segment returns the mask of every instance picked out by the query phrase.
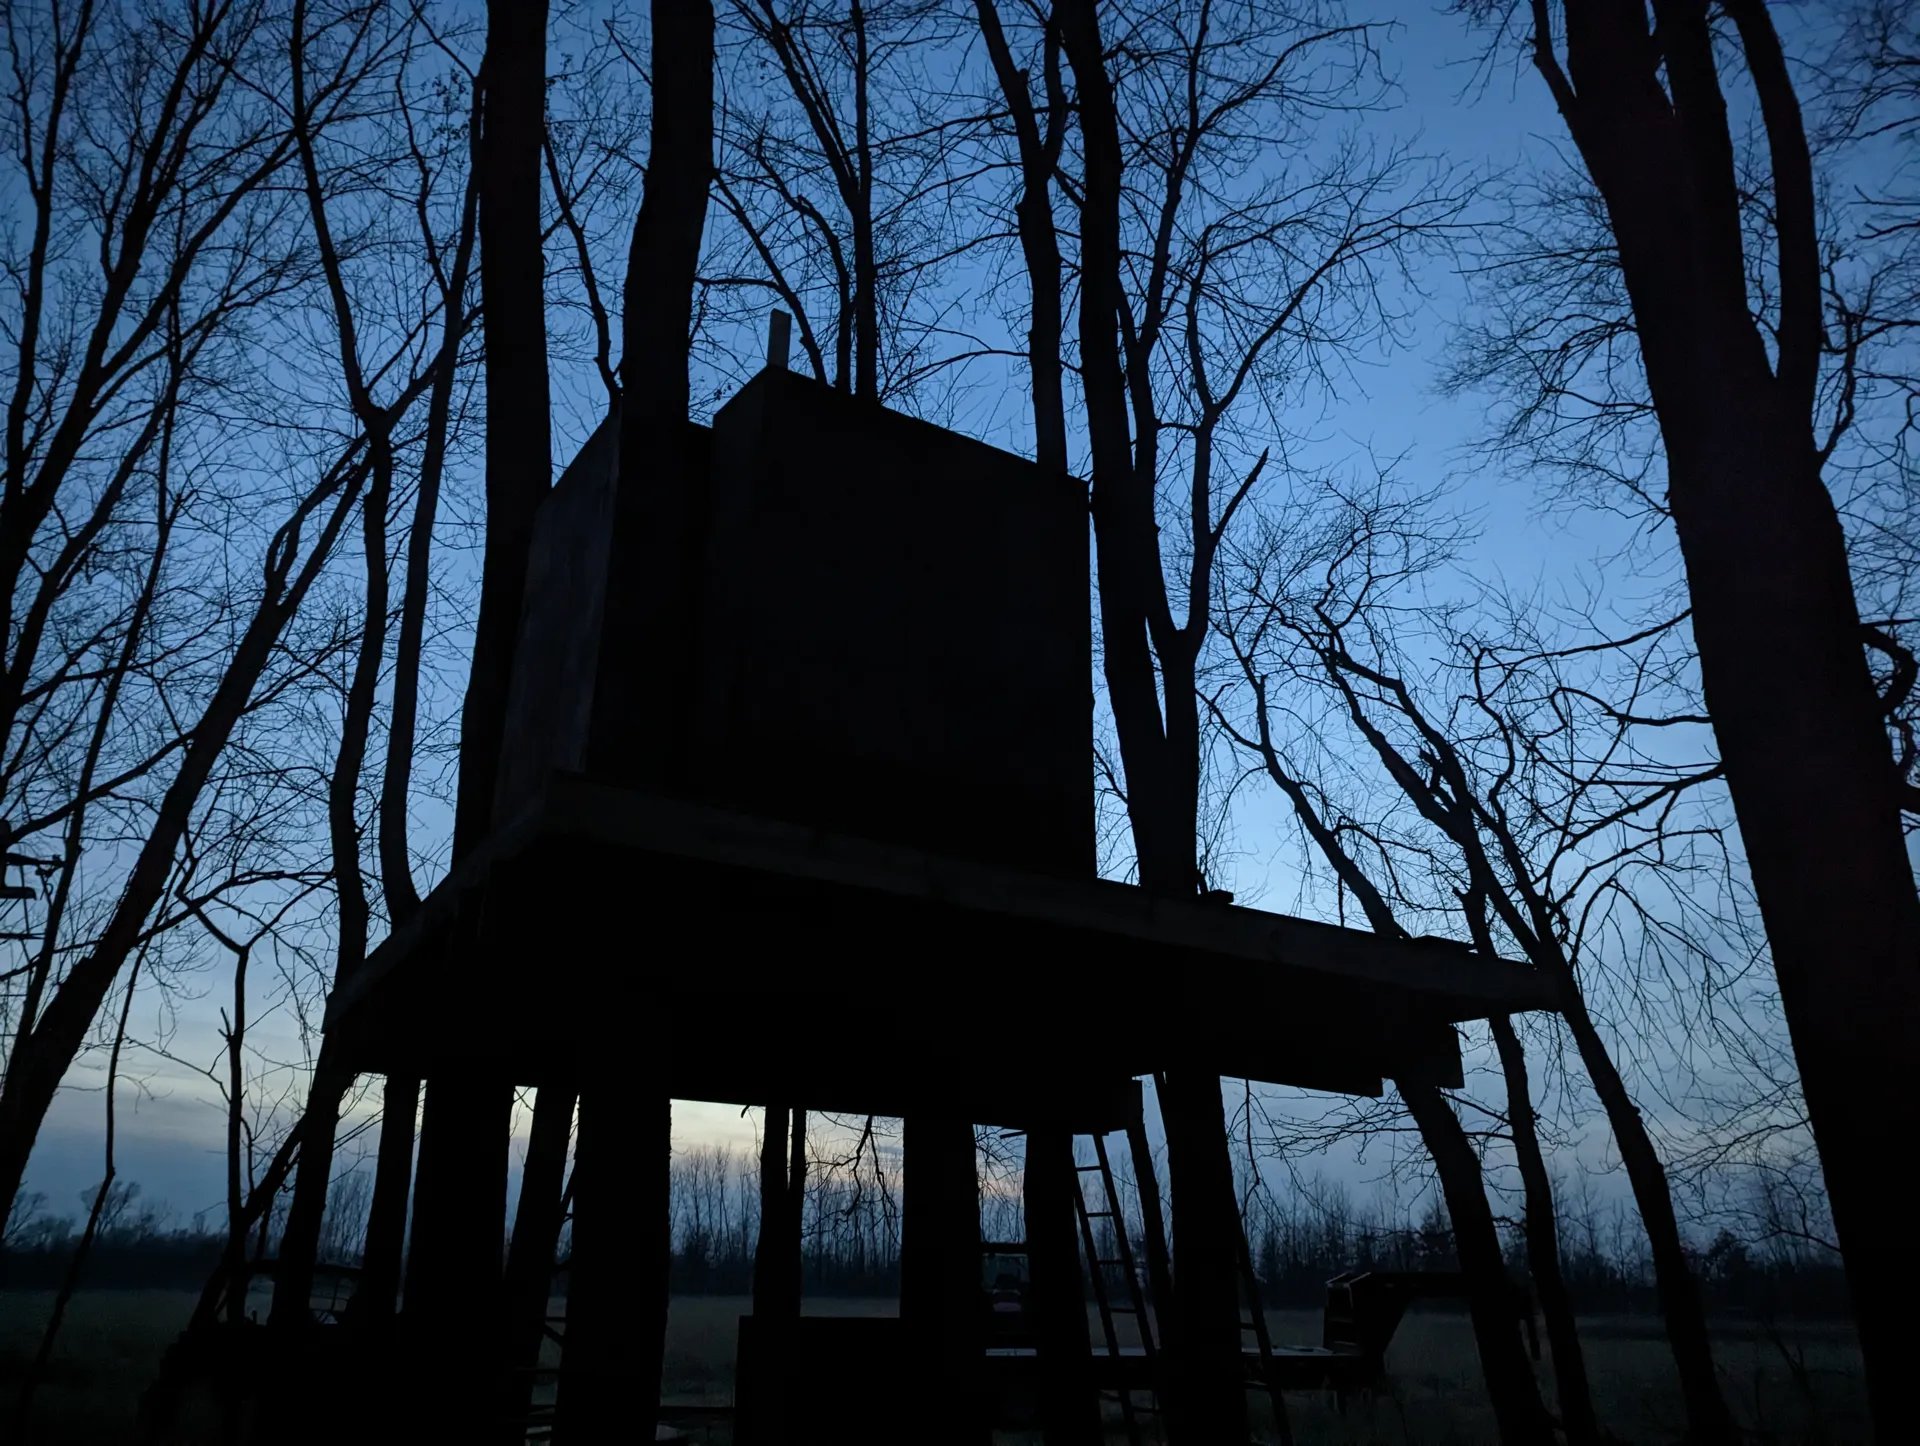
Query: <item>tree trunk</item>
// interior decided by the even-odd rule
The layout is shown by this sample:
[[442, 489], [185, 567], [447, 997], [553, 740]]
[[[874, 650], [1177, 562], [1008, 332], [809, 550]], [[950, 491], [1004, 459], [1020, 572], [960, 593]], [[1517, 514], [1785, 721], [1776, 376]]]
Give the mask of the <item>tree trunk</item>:
[[[384, 661], [388, 597], [386, 509], [391, 495], [393, 460], [390, 441], [375, 419], [368, 419], [373, 478], [362, 504], [363, 559], [366, 572], [362, 636], [342, 716], [342, 732], [328, 789], [329, 829], [337, 903], [335, 986], [350, 980], [365, 959], [370, 913], [365, 873], [361, 861], [357, 807], [378, 684]], [[304, 1327], [310, 1322], [310, 1301], [317, 1251], [330, 1189], [339, 1106], [352, 1084], [353, 1075], [323, 1038], [310, 1088], [307, 1111], [318, 1112], [299, 1156], [292, 1203], [281, 1241], [270, 1325]]]
[[[1031, 308], [1027, 347], [1035, 431], [1035, 457], [1041, 466], [1064, 473], [1068, 468], [1063, 371], [1062, 263], [1052, 209], [1053, 175], [1065, 130], [1065, 117], [1057, 109], [1050, 115], [1044, 135], [1029, 92], [1029, 82], [1008, 48], [995, 0], [976, 0], [976, 12], [989, 58], [1014, 121], [1023, 187], [1015, 211], [1019, 238], [1030, 284]], [[1046, 37], [1049, 90], [1058, 88], [1058, 37], [1050, 25]]]
[[1568, 1289], [1562, 1272], [1557, 1233], [1557, 1209], [1536, 1126], [1524, 1049], [1508, 1017], [1500, 1014], [1490, 1021], [1507, 1088], [1509, 1124], [1525, 1197], [1525, 1235], [1530, 1275], [1547, 1331], [1555, 1377], [1559, 1416], [1570, 1446], [1597, 1446], [1600, 1440], [1583, 1351]]
[[1156, 598], [1164, 602], [1165, 581], [1158, 566], [1158, 532], [1150, 488], [1143, 489], [1131, 446], [1125, 384], [1115, 339], [1122, 303], [1119, 211], [1123, 163], [1114, 99], [1092, 0], [1062, 0], [1057, 8], [1063, 45], [1077, 83], [1085, 161], [1081, 222], [1082, 281], [1079, 326], [1082, 377], [1092, 461], [1091, 509], [1094, 529], [1102, 663], [1128, 790], [1128, 806], [1140, 886], [1169, 895], [1192, 894], [1194, 841], [1191, 824], [1182, 832], [1172, 779], [1181, 767], [1197, 767], [1197, 760], [1170, 759], [1148, 629]]
[[1920, 1033], [1920, 910], [1901, 830], [1897, 775], [1868, 670], [1840, 523], [1804, 442], [1766, 447], [1763, 426], [1742, 435], [1716, 437], [1703, 449], [1698, 490], [1673, 486], [1674, 513], [1686, 559], [1704, 688], [1768, 937], [1850, 1287], [1876, 1422], [1884, 1440], [1906, 1420], [1904, 1346], [1911, 1274], [1889, 1266], [1907, 1257], [1908, 1214], [1885, 1184], [1885, 1126], [1869, 1102], [1901, 1098], [1909, 1088], [1907, 1057]]
[[873, 175], [869, 105], [870, 58], [865, 12], [859, 0], [852, 0], [848, 17], [854, 36], [853, 81], [855, 94], [854, 197], [850, 207], [853, 231], [853, 287], [856, 395], [877, 401], [879, 392], [878, 371], [879, 337], [877, 267], [872, 199]]
[[351, 1306], [357, 1320], [380, 1321], [393, 1315], [401, 1278], [420, 1089], [419, 1079], [389, 1075], [383, 1088], [381, 1129], [360, 1282]]
[[612, 556], [646, 558], [646, 566], [616, 568], [608, 579], [588, 762], [591, 771], [671, 792], [685, 780], [687, 708], [680, 694], [692, 684], [695, 597], [700, 583], [696, 565], [697, 498], [704, 493], [689, 423], [690, 393], [688, 354], [697, 268], [712, 175], [714, 22], [712, 4], [685, 0], [654, 0], [651, 146], [643, 200], [632, 231], [625, 284], [619, 479], [612, 528]]
[[787, 1166], [790, 1146], [789, 1109], [784, 1103], [766, 1106], [760, 1153], [760, 1229], [755, 1253], [753, 1276], [753, 1315], [770, 1324], [797, 1316], [800, 1302], [794, 1291], [799, 1238], [791, 1229], [791, 1200]]
[[[490, 830], [534, 518], [551, 485], [550, 411], [540, 210], [547, 18], [546, 0], [489, 0], [480, 133], [476, 154], [487, 407], [485, 439], [486, 522], [480, 596], [468, 683], [462, 710], [458, 789], [452, 853], [456, 865]], [[510, 1086], [475, 1082], [469, 1094], [446, 1076], [428, 1080], [423, 1105], [413, 1255], [407, 1276], [410, 1306], [451, 1302], [472, 1285], [476, 1268], [498, 1281], [498, 1266], [441, 1254], [442, 1209], [461, 1209], [431, 1175], [444, 1169], [463, 1179], [487, 1179], [492, 1164], [463, 1152], [495, 1147], [488, 1123], [511, 1107]], [[456, 1275], [443, 1281], [434, 1276], [442, 1258]]]
[[1167, 1135], [1173, 1194], [1174, 1327], [1169, 1352], [1170, 1422], [1180, 1443], [1241, 1443], [1249, 1439], [1240, 1322], [1242, 1317], [1237, 1235], [1243, 1229], [1234, 1184], [1219, 1078], [1203, 1074], [1168, 1072], [1160, 1088], [1160, 1104]]
[[1608, 1116], [1649, 1242], [1659, 1302], [1687, 1408], [1691, 1439], [1700, 1442], [1732, 1442], [1739, 1435], [1720, 1389], [1699, 1285], [1684, 1249], [1666, 1171], [1644, 1121], [1578, 993], [1570, 990], [1562, 1011], [1594, 1090]]
[[[445, 1424], [474, 1440], [486, 1434], [499, 1397], [491, 1379], [476, 1389], [474, 1374], [497, 1366], [505, 1323], [502, 1267], [513, 1090], [492, 1076], [447, 1071], [428, 1080], [422, 1118], [438, 1118], [435, 1131], [423, 1127], [406, 1285], [406, 1311], [417, 1327], [414, 1338], [421, 1351], [422, 1403]], [[453, 1103], [434, 1116], [435, 1094]]]
[[505, 1364], [507, 1388], [501, 1439], [524, 1443], [533, 1387], [553, 1289], [555, 1258], [562, 1219], [567, 1153], [572, 1130], [575, 1099], [574, 1091], [550, 1084], [537, 1092], [505, 1278], [506, 1343]]
[[565, 1333], [555, 1427], [556, 1443], [594, 1443], [613, 1439], [651, 1441], [657, 1426], [667, 1316], [671, 1241], [671, 1101], [656, 1090], [635, 1106], [630, 1081], [600, 1081], [582, 1088], [575, 1158], [574, 1216]]
[[990, 1434], [979, 1378], [983, 1348], [979, 1192], [972, 1127], [964, 1119], [941, 1113], [913, 1113], [903, 1121], [904, 1203], [902, 1214], [900, 1313], [909, 1380], [888, 1384], [881, 1392], [889, 1402], [938, 1400], [941, 1404], [926, 1420], [920, 1438], [950, 1446], [986, 1446]]
[[[1728, 3], [1767, 139], [1776, 275], [1767, 278], [1778, 315], [1763, 332], [1751, 310], [1740, 184], [1718, 67], [1732, 53], [1703, 10], [1658, 6], [1663, 88], [1646, 71], [1652, 41], [1645, 12], [1627, 7], [1568, 6], [1564, 72], [1545, 36], [1534, 55], [1605, 202], [1667, 457], [1670, 510], [1685, 563], [1702, 683], [1768, 938], [1848, 1275], [1876, 1425], [1888, 1440], [1905, 1429], [1905, 1321], [1911, 1274], [1888, 1266], [1907, 1257], [1908, 1218], [1884, 1180], [1885, 1132], [1874, 1103], [1906, 1097], [1912, 1040], [1920, 1037], [1920, 903], [1901, 825], [1900, 782], [1868, 665], [1843, 529], [1812, 437], [1823, 350], [1822, 257], [1811, 156], [1797, 97], [1767, 7], [1749, 0]], [[1697, 1436], [1719, 1438], [1729, 1431], [1724, 1404], [1693, 1425]]]
[[799, 1311], [804, 1294], [802, 1241], [804, 1232], [805, 1192], [808, 1163], [806, 1151], [807, 1131], [807, 1110], [795, 1108], [792, 1113], [788, 1184], [785, 1225], [787, 1237], [793, 1244], [789, 1259], [790, 1278], [788, 1286], [795, 1313]]
[[340, 1067], [327, 1039], [323, 1038], [304, 1113], [308, 1122], [296, 1172], [294, 1194], [279, 1248], [269, 1324], [278, 1328], [305, 1327], [311, 1323], [311, 1299], [318, 1244], [329, 1190], [340, 1103], [352, 1084], [353, 1075]]
[[1140, 1193], [1145, 1252], [1157, 1344], [1162, 1352], [1169, 1349], [1172, 1336], [1174, 1294], [1162, 1204], [1151, 1151], [1142, 1116], [1137, 1110], [1127, 1123], [1126, 1132], [1135, 1179]]
[[[420, 906], [409, 849], [409, 807], [413, 757], [416, 743], [419, 683], [435, 526], [461, 345], [466, 333], [466, 293], [477, 230], [479, 176], [477, 164], [471, 168], [452, 268], [442, 289], [442, 344], [430, 392], [427, 425], [410, 528], [377, 818], [377, 845], [381, 884], [391, 928], [401, 926]], [[383, 1087], [383, 1127], [370, 1207], [361, 1278], [351, 1308], [356, 1319], [385, 1320], [393, 1314], [400, 1281], [420, 1090], [418, 1078], [388, 1076]], [[472, 114], [481, 117], [482, 90], [475, 84]], [[404, 1131], [393, 1131], [392, 1122], [403, 1119]]]
[[1494, 1219], [1486, 1196], [1481, 1165], [1450, 1104], [1436, 1087], [1395, 1081], [1435, 1163], [1452, 1226], [1457, 1257], [1468, 1284], [1470, 1313], [1489, 1395], [1503, 1446], [1533, 1443], [1550, 1446], [1555, 1437], [1523, 1345]]
[[476, 153], [485, 377], [488, 402], [485, 437], [486, 521], [479, 606], [469, 682], [463, 705], [454, 857], [462, 857], [491, 827], [494, 789], [499, 770], [507, 697], [524, 594], [527, 556], [536, 512], [551, 486], [549, 381], [544, 306], [544, 262], [540, 215], [547, 16], [547, 0], [489, 0], [481, 134]]
[[[617, 570], [606, 591], [602, 648], [588, 753], [589, 768], [671, 788], [682, 760], [683, 707], [672, 691], [684, 682], [691, 629], [675, 627], [695, 583], [686, 547], [693, 454], [690, 444], [688, 350], [698, 260], [712, 170], [714, 18], [711, 0], [654, 0], [650, 150], [644, 195], [632, 234], [625, 287], [619, 475], [612, 538], [616, 557], [652, 531], [656, 568]], [[556, 1432], [576, 1441], [594, 1440], [614, 1429], [650, 1440], [657, 1421], [671, 1251], [670, 1175], [671, 1105], [661, 1092], [655, 1133], [642, 1140], [638, 1188], [640, 1231], [621, 1221], [615, 1202], [621, 1151], [612, 1097], [583, 1093], [576, 1161], [575, 1223], [566, 1362]], [[638, 1311], [637, 1371], [623, 1370], [621, 1316]], [[633, 638], [630, 621], [645, 616], [663, 623], [652, 636]], [[636, 642], [651, 657], [645, 680], [631, 662]], [[638, 1374], [640, 1410], [633, 1411], [631, 1375]]]
[[792, 1189], [788, 1177], [790, 1138], [789, 1109], [784, 1103], [765, 1106], [759, 1165], [760, 1223], [753, 1264], [751, 1326], [754, 1344], [751, 1377], [739, 1383], [738, 1437], [768, 1446], [780, 1446], [792, 1439], [803, 1397], [794, 1380], [792, 1334], [800, 1307], [798, 1275], [800, 1240], [792, 1210]]
[[1042, 1128], [1027, 1132], [1024, 1184], [1025, 1222], [1032, 1313], [1039, 1360], [1040, 1417], [1046, 1446], [1099, 1446], [1102, 1436], [1098, 1397], [1091, 1369], [1091, 1347], [1077, 1217], [1071, 1191], [1079, 1189], [1071, 1135], [1062, 1129]]

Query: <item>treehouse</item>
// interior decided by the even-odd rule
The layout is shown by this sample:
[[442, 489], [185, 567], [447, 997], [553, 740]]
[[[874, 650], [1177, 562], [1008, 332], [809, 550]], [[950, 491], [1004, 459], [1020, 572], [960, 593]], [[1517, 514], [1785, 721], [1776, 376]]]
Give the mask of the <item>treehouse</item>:
[[[928, 1323], [910, 1356], [962, 1393], [985, 1349], [969, 1325], [980, 1290], [972, 1125], [1140, 1138], [1137, 1075], [1174, 1070], [1372, 1094], [1386, 1077], [1458, 1084], [1457, 1021], [1551, 1005], [1550, 990], [1527, 969], [1442, 942], [1399, 941], [1235, 905], [1224, 895], [1159, 896], [1097, 876], [1092, 761], [1093, 670], [1087, 501], [1084, 484], [982, 443], [841, 393], [773, 365], [659, 455], [633, 460], [622, 495], [617, 422], [602, 426], [544, 502], [535, 528], [491, 831], [330, 999], [325, 1028], [354, 1068], [429, 1082], [407, 1304], [465, 1298], [480, 1319], [486, 1296], [450, 1289], [451, 1273], [497, 1271], [508, 1144], [503, 1109], [434, 1134], [433, 1082], [458, 1081], [497, 1101], [509, 1084], [579, 1090], [583, 1158], [592, 1099], [631, 1159], [665, 1154], [657, 1123], [672, 1097], [904, 1117], [911, 1184], [902, 1313]], [[781, 1397], [803, 1336], [762, 1334], [753, 1366], [743, 1331], [740, 1399]], [[834, 1345], [844, 1359], [878, 1361], [884, 1327]], [[742, 1418], [740, 1439], [802, 1439], [775, 1420]], [[574, 1301], [581, 1285], [587, 1185], [576, 1194]], [[642, 1295], [646, 1250], [630, 1247], [620, 1268]], [[574, 1371], [586, 1317], [574, 1310], [566, 1359]], [[1077, 1289], [1050, 1319], [1086, 1324]]]
[[616, 423], [603, 424], [545, 502], [536, 527], [493, 829], [331, 999], [326, 1021], [364, 1071], [494, 1073], [515, 1083], [578, 1082], [605, 1050], [657, 1051], [672, 1095], [750, 1104], [788, 1095], [823, 1109], [905, 1115], [927, 1106], [996, 1125], [1106, 1116], [1132, 1076], [1169, 1067], [1367, 1094], [1387, 1076], [1458, 1083], [1455, 1022], [1552, 1003], [1532, 971], [1441, 941], [1402, 942], [1202, 897], [1159, 897], [1095, 876], [1089, 545], [1084, 485], [1013, 455], [770, 366], [692, 437], [703, 475], [645, 480], [679, 492], [672, 505], [619, 506]]

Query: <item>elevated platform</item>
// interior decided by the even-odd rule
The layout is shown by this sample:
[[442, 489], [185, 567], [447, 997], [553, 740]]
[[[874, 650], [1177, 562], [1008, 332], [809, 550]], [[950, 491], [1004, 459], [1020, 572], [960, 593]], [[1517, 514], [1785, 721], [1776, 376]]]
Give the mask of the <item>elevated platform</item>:
[[1121, 1123], [1129, 1078], [1172, 1068], [1374, 1094], [1388, 1076], [1459, 1082], [1455, 1021], [1553, 1006], [1551, 985], [1529, 969], [1441, 941], [1402, 942], [1249, 908], [1155, 897], [1126, 884], [1029, 873], [744, 815], [559, 774], [516, 819], [475, 851], [330, 999], [325, 1024], [363, 1071], [488, 1071], [521, 1084], [573, 1081], [626, 1055], [661, 1071], [673, 1096], [748, 1103], [795, 1096], [813, 1108], [863, 1113], [956, 1112], [981, 1123]]

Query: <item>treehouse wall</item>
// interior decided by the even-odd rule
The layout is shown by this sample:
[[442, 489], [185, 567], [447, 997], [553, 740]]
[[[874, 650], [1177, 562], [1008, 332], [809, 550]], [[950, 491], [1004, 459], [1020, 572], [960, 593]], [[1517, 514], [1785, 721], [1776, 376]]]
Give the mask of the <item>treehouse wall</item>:
[[[536, 531], [501, 786], [501, 820], [529, 801], [550, 771], [584, 769], [592, 731], [596, 773], [710, 804], [1050, 874], [1091, 874], [1094, 867], [1088, 542], [1084, 486], [996, 448], [856, 399], [784, 370], [768, 369], [751, 381], [715, 415], [705, 476], [680, 480], [688, 503], [682, 536], [614, 537], [617, 429], [611, 422], [594, 435], [543, 507]], [[691, 558], [691, 648], [682, 674], [661, 666], [655, 640], [680, 623], [660, 616], [604, 617], [610, 568], [662, 568], [678, 555]], [[644, 706], [680, 711], [679, 757], [663, 759], [638, 743], [636, 720], [593, 716], [595, 661], [635, 670], [647, 683]], [[623, 727], [637, 735], [632, 750], [617, 746]], [[641, 468], [642, 486], [670, 482]], [[634, 608], [659, 607], [636, 588]]]

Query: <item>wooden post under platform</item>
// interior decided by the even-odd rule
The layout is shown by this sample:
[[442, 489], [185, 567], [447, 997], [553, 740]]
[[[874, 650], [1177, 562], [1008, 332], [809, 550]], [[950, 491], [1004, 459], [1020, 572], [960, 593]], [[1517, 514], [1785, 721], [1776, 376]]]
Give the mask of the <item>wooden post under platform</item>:
[[502, 1361], [502, 1276], [512, 1088], [492, 1074], [448, 1070], [435, 1075], [425, 1085], [431, 1129], [423, 1129], [404, 1303], [406, 1332], [419, 1361], [418, 1406], [422, 1416], [478, 1440], [500, 1404], [497, 1392], [475, 1389], [475, 1372], [494, 1374]]
[[651, 1440], [657, 1422], [667, 1314], [671, 1241], [671, 1102], [663, 1089], [634, 1088], [630, 1080], [599, 1079], [582, 1085], [575, 1156], [574, 1211], [566, 1325], [553, 1440], [578, 1446], [614, 1439]]
[[1239, 1446], [1249, 1440], [1242, 1350], [1238, 1244], [1240, 1226], [1219, 1077], [1190, 1070], [1164, 1076], [1160, 1101], [1168, 1141], [1170, 1177], [1177, 1205], [1173, 1217], [1174, 1323], [1168, 1355], [1170, 1386], [1169, 1415], [1175, 1441], [1202, 1446]]
[[902, 1223], [901, 1312], [906, 1368], [921, 1385], [911, 1393], [917, 1408], [919, 1439], [947, 1446], [984, 1446], [989, 1439], [988, 1418], [980, 1380], [984, 1337], [978, 1183], [973, 1127], [967, 1120], [944, 1115], [908, 1115], [904, 1122], [904, 1196]]
[[1024, 1206], [1031, 1300], [1040, 1377], [1040, 1415], [1046, 1446], [1099, 1446], [1102, 1437], [1098, 1400], [1091, 1368], [1091, 1349], [1077, 1215], [1072, 1192], [1080, 1190], [1071, 1134], [1064, 1126], [1030, 1127], [1026, 1139]]

